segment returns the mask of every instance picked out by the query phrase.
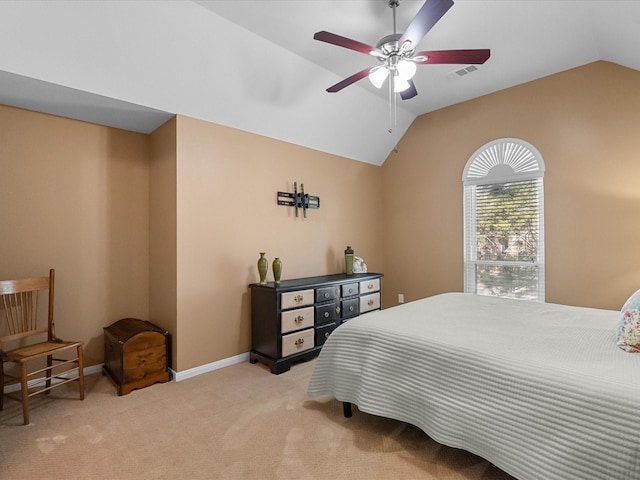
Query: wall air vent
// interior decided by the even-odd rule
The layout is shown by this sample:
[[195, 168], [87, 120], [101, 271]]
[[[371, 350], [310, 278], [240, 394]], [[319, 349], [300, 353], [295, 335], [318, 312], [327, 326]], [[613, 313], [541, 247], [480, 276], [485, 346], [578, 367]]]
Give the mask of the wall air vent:
[[478, 70], [478, 67], [475, 65], [469, 65], [469, 66], [462, 68], [457, 69], [446, 76], [447, 79], [454, 79], [460, 77], [462, 77]]

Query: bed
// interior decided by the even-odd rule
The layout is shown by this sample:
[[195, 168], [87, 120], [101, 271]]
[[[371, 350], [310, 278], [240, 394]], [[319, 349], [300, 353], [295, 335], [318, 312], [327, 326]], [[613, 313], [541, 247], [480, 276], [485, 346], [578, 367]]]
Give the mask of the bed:
[[620, 312], [458, 293], [447, 293], [360, 316], [340, 326], [327, 340], [316, 362], [307, 390], [310, 396], [329, 395], [346, 404], [355, 404], [360, 411], [413, 424], [440, 443], [477, 454], [520, 480], [640, 480], [640, 355], [626, 352], [616, 346], [615, 330]]

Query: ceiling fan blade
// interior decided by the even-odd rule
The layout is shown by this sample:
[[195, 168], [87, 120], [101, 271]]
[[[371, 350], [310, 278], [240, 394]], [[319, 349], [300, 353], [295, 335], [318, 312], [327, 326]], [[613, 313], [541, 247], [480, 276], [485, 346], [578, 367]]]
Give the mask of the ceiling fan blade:
[[410, 85], [410, 87], [401, 92], [400, 91], [400, 95], [403, 100], [407, 100], [412, 98], [416, 96], [417, 95], [417, 91], [414, 83], [412, 79], [409, 79], [408, 82]]
[[360, 80], [368, 75], [371, 68], [372, 67], [362, 70], [334, 85], [330, 87], [325, 91], [332, 93], [337, 92], [350, 85]]
[[427, 0], [411, 22], [399, 40], [397, 45], [402, 46], [405, 41], [409, 40], [411, 43], [410, 48], [416, 48], [419, 42], [423, 39], [426, 34], [453, 5], [453, 0]]
[[466, 50], [450, 50], [428, 51], [417, 52], [414, 57], [428, 57], [424, 60], [413, 60], [418, 64], [482, 64], [488, 60], [490, 56], [490, 49], [468, 49]]
[[371, 54], [371, 52], [378, 52], [377, 48], [365, 44], [339, 35], [324, 31], [321, 31], [314, 34], [314, 39], [339, 46], [357, 51], [366, 54]]

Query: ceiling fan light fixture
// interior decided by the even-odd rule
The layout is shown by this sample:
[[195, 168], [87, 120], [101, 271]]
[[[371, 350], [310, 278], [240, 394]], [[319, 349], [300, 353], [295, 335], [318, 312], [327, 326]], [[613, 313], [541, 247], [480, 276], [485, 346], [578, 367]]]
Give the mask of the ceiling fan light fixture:
[[410, 86], [409, 82], [408, 84], [408, 79], [404, 79], [397, 74], [394, 77], [394, 82], [393, 89], [394, 93], [399, 93], [404, 91], [411, 87]]
[[401, 59], [397, 64], [396, 68], [398, 77], [406, 82], [412, 78], [415, 74], [417, 69], [416, 65], [413, 61], [405, 59]]
[[[408, 100], [418, 95], [413, 80], [417, 64], [482, 64], [490, 58], [490, 49], [439, 50], [433, 51], [421, 51], [416, 53], [415, 49], [430, 30], [454, 4], [454, 0], [425, 0], [423, 5], [402, 34], [396, 32], [396, 10], [401, 0], [385, 0], [393, 10], [393, 34], [381, 38], [375, 47], [355, 40], [325, 31], [315, 32], [314, 39], [375, 57], [382, 65], [365, 68], [327, 89], [327, 92], [335, 93], [367, 76], [376, 88], [380, 88], [389, 77], [389, 93], [390, 105], [394, 93], [400, 92], [402, 100]], [[392, 108], [395, 112], [395, 102]]]
[[382, 85], [388, 76], [389, 72], [386, 66], [381, 65], [371, 69], [368, 75], [369, 79], [373, 85], [377, 88], [381, 88]]

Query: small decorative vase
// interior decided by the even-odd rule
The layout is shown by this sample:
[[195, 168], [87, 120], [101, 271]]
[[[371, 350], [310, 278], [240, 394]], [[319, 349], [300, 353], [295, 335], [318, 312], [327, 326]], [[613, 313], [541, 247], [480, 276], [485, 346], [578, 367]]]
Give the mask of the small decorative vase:
[[354, 250], [349, 246], [348, 245], [345, 251], [345, 265], [346, 275], [348, 276], [352, 276], [354, 272], [353, 273], [354, 255]]
[[275, 282], [277, 284], [281, 283], [280, 282], [282, 270], [282, 262], [277, 256], [274, 260], [272, 265]]
[[257, 262], [257, 265], [260, 278], [260, 282], [258, 282], [262, 285], [264, 285], [268, 282], [266, 282], [268, 267], [268, 260], [264, 257], [265, 253], [266, 252], [260, 252], [260, 257]]

